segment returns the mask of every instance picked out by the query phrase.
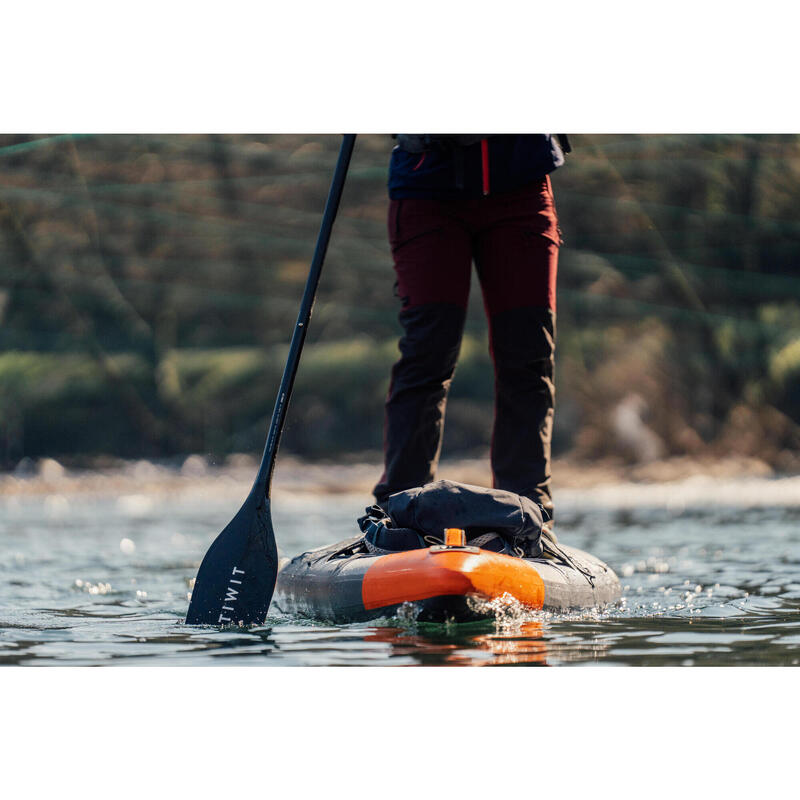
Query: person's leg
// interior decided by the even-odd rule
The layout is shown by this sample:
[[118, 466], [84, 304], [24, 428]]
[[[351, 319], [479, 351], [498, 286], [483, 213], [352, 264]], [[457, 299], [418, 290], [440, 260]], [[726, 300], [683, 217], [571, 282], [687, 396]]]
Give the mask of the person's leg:
[[397, 279], [397, 292], [403, 305], [399, 318], [405, 332], [399, 343], [401, 358], [393, 367], [385, 409], [384, 446], [385, 470], [374, 490], [377, 504], [384, 504], [390, 494], [427, 483], [434, 479], [440, 453], [447, 395], [458, 358], [468, 298], [471, 266], [471, 252], [469, 235], [452, 205], [420, 199], [403, 199], [390, 203], [389, 233]]
[[489, 323], [490, 348], [494, 364], [496, 401], [491, 456], [494, 486], [526, 496], [541, 504], [552, 518], [550, 450], [554, 412], [555, 293], [558, 250], [560, 239], [549, 178], [540, 183], [512, 193], [484, 198], [476, 222], [475, 257]]

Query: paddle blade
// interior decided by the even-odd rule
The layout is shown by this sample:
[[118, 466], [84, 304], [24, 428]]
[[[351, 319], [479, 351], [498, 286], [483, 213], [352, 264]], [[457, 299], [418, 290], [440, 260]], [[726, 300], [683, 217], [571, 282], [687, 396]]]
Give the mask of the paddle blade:
[[196, 578], [186, 619], [186, 625], [227, 625], [231, 624], [260, 625], [265, 620], [276, 582], [278, 557], [271, 517], [269, 499], [254, 491], [248, 498], [238, 513], [212, 544], [201, 564]]

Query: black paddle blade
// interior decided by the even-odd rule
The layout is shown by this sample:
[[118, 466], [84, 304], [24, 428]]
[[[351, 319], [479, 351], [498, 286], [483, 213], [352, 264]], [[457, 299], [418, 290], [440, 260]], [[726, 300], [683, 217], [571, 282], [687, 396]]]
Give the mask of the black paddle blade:
[[277, 550], [271, 517], [269, 498], [253, 491], [238, 513], [212, 544], [202, 562], [197, 575], [186, 619], [188, 625], [228, 625], [232, 624], [261, 625], [265, 620], [276, 582], [278, 561]]

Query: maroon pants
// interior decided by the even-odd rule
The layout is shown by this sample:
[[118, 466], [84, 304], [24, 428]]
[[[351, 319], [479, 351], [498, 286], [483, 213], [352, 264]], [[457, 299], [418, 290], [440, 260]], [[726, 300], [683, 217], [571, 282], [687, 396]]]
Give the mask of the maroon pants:
[[399, 319], [405, 331], [399, 345], [402, 358], [394, 365], [385, 410], [385, 471], [374, 491], [378, 503], [384, 503], [390, 494], [433, 481], [441, 448], [446, 400], [459, 353], [469, 293], [472, 261], [476, 266], [489, 325], [490, 347], [495, 373], [495, 413], [491, 452], [494, 486], [530, 497], [552, 514], [550, 486], [550, 450], [554, 402], [553, 381], [557, 260], [560, 238], [549, 177], [513, 192], [449, 201], [413, 198], [390, 201], [389, 234], [402, 308]]

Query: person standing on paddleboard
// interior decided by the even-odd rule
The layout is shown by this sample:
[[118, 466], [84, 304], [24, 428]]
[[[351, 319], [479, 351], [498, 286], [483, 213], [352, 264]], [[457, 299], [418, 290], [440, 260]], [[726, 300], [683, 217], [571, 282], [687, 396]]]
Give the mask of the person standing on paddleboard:
[[564, 163], [564, 153], [570, 150], [566, 136], [549, 134], [475, 135], [399, 134], [392, 153], [389, 175], [389, 236], [397, 281], [395, 290], [402, 303], [399, 319], [404, 331], [399, 343], [401, 358], [393, 365], [385, 409], [384, 440], [384, 472], [373, 491], [378, 504], [385, 508], [390, 494], [429, 483], [435, 478], [441, 447], [447, 396], [459, 354], [466, 313], [473, 260], [479, 279], [489, 326], [490, 351], [495, 371], [495, 411], [491, 447], [493, 487], [526, 496], [540, 504], [551, 520], [553, 515], [550, 454], [554, 411], [554, 365], [557, 261], [561, 238], [549, 174]]

